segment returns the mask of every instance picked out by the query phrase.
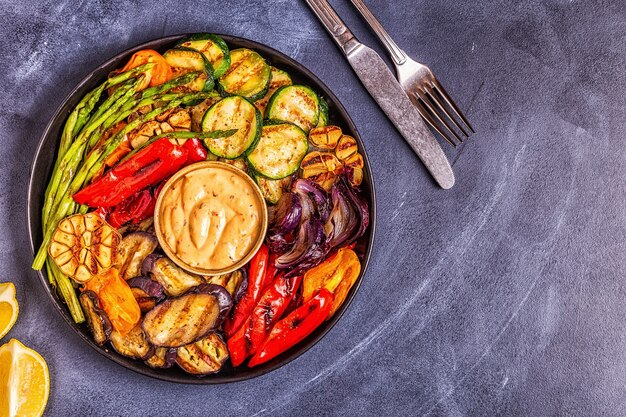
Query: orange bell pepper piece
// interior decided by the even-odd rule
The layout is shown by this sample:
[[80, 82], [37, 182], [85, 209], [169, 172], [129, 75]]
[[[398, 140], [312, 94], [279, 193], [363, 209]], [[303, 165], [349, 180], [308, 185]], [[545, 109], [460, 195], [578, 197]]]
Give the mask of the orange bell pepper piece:
[[155, 63], [154, 67], [147, 72], [147, 75], [143, 85], [138, 88], [139, 91], [149, 86], [150, 87], [162, 84], [172, 78], [172, 71], [171, 67], [167, 62], [164, 57], [154, 50], [147, 49], [145, 50], [141, 50], [133, 54], [129, 61], [119, 72], [124, 72], [145, 64], [148, 63]]
[[361, 269], [361, 265], [358, 257], [354, 251], [349, 247], [345, 247], [340, 249], [333, 255], [317, 266], [309, 270], [304, 274], [303, 285], [303, 302], [306, 302], [316, 295], [322, 288], [326, 289], [334, 295], [332, 306], [328, 318], [332, 317], [345, 300], [346, 296], [358, 277]]
[[84, 289], [94, 291], [97, 295], [102, 308], [106, 313], [113, 327], [121, 333], [126, 334], [136, 326], [139, 322], [141, 317], [141, 313], [139, 305], [126, 281], [119, 276], [119, 271], [115, 268], [111, 268], [106, 272], [94, 277], [84, 285]]

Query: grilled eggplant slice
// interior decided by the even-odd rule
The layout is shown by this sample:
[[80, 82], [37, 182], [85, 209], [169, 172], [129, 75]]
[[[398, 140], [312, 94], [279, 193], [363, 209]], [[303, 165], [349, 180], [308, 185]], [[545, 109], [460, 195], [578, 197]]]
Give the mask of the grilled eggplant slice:
[[151, 275], [154, 280], [161, 284], [165, 292], [169, 296], [178, 296], [184, 293], [190, 289], [204, 282], [202, 278], [198, 276], [190, 274], [179, 267], [171, 260], [164, 256], [157, 255], [153, 256], [151, 255], [144, 260], [144, 264], [142, 268], [143, 275]]
[[144, 259], [155, 250], [158, 245], [158, 239], [153, 235], [146, 232], [135, 232], [127, 235], [123, 238], [120, 246], [119, 267], [120, 275], [126, 280], [136, 277], [141, 276], [141, 269]]
[[258, 143], [247, 157], [248, 162], [256, 172], [270, 179], [280, 179], [288, 176], [294, 173], [298, 168], [301, 161], [308, 151], [308, 138], [302, 129], [291, 123], [287, 123], [266, 121], [262, 129], [261, 137]]
[[95, 292], [87, 290], [80, 295], [79, 300], [85, 314], [88, 325], [91, 331], [95, 342], [100, 346], [104, 345], [108, 340], [113, 329], [106, 313], [100, 307], [98, 298]]
[[230, 51], [231, 64], [227, 71], [218, 79], [217, 88], [220, 93], [224, 96], [237, 95], [242, 96], [253, 102], [263, 97], [267, 91], [271, 78], [271, 70], [269, 64], [256, 52], [252, 50], [243, 48]]
[[128, 280], [127, 282], [130, 287], [133, 294], [139, 305], [141, 312], [144, 313], [152, 309], [160, 301], [165, 298], [165, 293], [161, 284], [148, 278], [142, 277], [138, 277]]
[[176, 363], [184, 370], [189, 373], [196, 375], [206, 375], [218, 372], [229, 358], [229, 354], [227, 346], [222, 337], [217, 332], [213, 332], [197, 342], [177, 348], [176, 359]]
[[304, 132], [308, 133], [312, 128], [316, 127], [319, 121], [320, 110], [319, 97], [311, 88], [301, 85], [291, 85], [281, 87], [273, 94], [267, 106], [266, 113], [266, 119], [286, 121], [294, 124], [301, 128]]
[[175, 363], [176, 359], [176, 349], [160, 347], [155, 349], [154, 354], [143, 362], [149, 366], [153, 368], [158, 368], [163, 369], [171, 367]]
[[212, 284], [219, 285], [225, 288], [233, 298], [238, 291], [239, 288], [246, 277], [245, 269], [239, 269], [227, 274], [205, 277], [208, 284]]
[[195, 342], [220, 326], [232, 305], [232, 299], [230, 295], [223, 287], [212, 284], [202, 284], [192, 289], [180, 297], [166, 299], [146, 314], [142, 326], [150, 343], [158, 347], [178, 347]]
[[49, 254], [62, 272], [81, 284], [88, 281], [94, 276], [105, 272], [115, 264], [118, 256], [118, 248], [121, 238], [118, 232], [93, 211], [92, 213], [72, 215], [62, 220], [53, 234], [49, 250]]
[[140, 324], [138, 324], [129, 333], [124, 334], [115, 330], [111, 331], [110, 340], [112, 347], [120, 354], [135, 359], [145, 360], [153, 355], [154, 349], [146, 339], [146, 335]]

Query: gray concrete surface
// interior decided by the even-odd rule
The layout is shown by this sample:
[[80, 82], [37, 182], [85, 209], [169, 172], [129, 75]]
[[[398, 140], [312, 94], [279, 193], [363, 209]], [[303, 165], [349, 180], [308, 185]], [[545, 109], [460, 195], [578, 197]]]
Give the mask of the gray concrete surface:
[[[0, 81], [0, 280], [15, 280], [22, 312], [10, 335], [39, 350], [51, 366], [52, 390], [47, 412], [49, 416], [364, 415], [406, 415], [477, 416], [510, 415], [617, 416], [626, 414], [626, 209], [626, 156], [626, 8], [623, 1], [541, 0], [501, 1], [367, 1], [395, 38], [412, 56], [429, 64], [469, 116], [478, 132], [467, 144], [455, 150], [447, 148], [457, 176], [457, 186], [448, 192], [436, 188], [419, 162], [366, 92], [307, 7], [300, 1], [75, 1], [0, 1], [0, 47], [3, 65]], [[71, 88], [95, 66], [126, 47], [164, 35], [194, 31], [213, 31], [242, 36], [271, 45], [306, 65], [336, 92], [360, 129], [372, 162], [378, 193], [378, 232], [373, 261], [354, 302], [338, 325], [313, 349], [285, 367], [257, 379], [223, 386], [184, 386], [152, 380], [128, 371], [99, 355], [74, 335], [56, 312], [29, 266], [32, 259], [26, 232], [26, 189], [33, 151], [46, 122]], [[331, 1], [363, 42], [381, 49], [347, 0]]]

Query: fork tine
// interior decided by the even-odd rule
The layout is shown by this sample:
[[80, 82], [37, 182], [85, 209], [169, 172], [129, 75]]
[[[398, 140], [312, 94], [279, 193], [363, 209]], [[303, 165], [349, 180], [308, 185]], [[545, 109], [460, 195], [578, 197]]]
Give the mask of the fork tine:
[[[418, 90], [416, 93], [425, 107], [429, 110], [431, 114], [441, 126], [442, 124], [459, 142], [463, 143], [463, 140], [449, 124], [445, 120], [447, 116], [445, 112], [441, 107], [433, 98], [431, 93], [426, 89], [422, 90]], [[443, 119], [437, 110], [436, 108], [440, 108], [443, 114]]]
[[[474, 129], [469, 122], [462, 112], [437, 79], [433, 79], [433, 86], [435, 90], [445, 101], [448, 105], [472, 132], [472, 133], [476, 133]], [[463, 128], [458, 124], [454, 118], [452, 118], [462, 131], [468, 136], [469, 136]]]
[[458, 146], [451, 137], [442, 130], [432, 117], [429, 112], [424, 106], [421, 99], [419, 97], [415, 97], [415, 100], [413, 100], [413, 103], [417, 108], [420, 114], [428, 123], [432, 128], [436, 130], [438, 134], [442, 136], [448, 142], [454, 147]]

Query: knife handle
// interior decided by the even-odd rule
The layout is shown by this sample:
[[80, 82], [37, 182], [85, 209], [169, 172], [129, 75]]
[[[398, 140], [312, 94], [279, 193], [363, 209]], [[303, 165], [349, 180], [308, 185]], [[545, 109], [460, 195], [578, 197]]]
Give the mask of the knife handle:
[[304, 0], [306, 2], [342, 51], [347, 55], [360, 45], [360, 44], [352, 32], [351, 32], [332, 7], [326, 0]]

